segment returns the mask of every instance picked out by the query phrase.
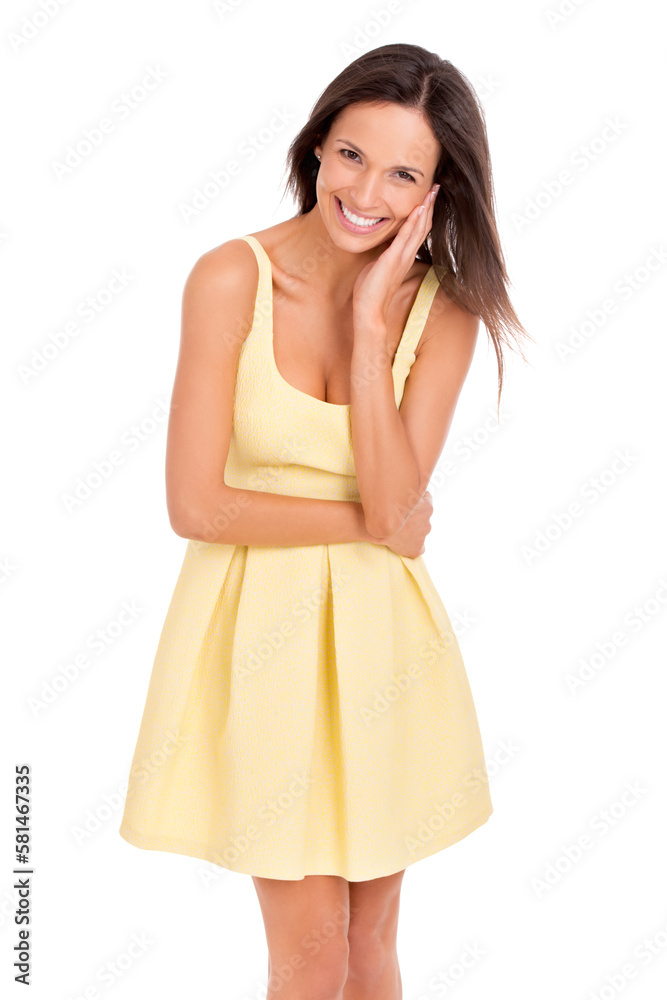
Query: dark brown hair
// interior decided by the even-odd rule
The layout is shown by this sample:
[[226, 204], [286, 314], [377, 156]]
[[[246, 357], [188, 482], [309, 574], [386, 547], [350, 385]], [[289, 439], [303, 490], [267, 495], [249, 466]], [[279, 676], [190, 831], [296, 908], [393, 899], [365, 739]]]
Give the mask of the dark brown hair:
[[370, 50], [349, 64], [326, 88], [315, 103], [307, 122], [288, 147], [286, 192], [292, 192], [301, 216], [316, 206], [316, 180], [319, 163], [312, 148], [325, 140], [336, 117], [348, 106], [361, 103], [378, 104], [393, 103], [422, 112], [442, 149], [433, 180], [441, 186], [435, 201], [431, 231], [417, 252], [417, 259], [434, 265], [441, 286], [456, 303], [480, 317], [492, 340], [498, 362], [498, 410], [500, 403], [504, 370], [502, 346], [517, 347], [523, 359], [520, 336], [533, 340], [520, 323], [508, 297], [509, 282], [495, 218], [495, 199], [484, 112], [471, 83], [452, 63], [417, 45], [396, 43]]

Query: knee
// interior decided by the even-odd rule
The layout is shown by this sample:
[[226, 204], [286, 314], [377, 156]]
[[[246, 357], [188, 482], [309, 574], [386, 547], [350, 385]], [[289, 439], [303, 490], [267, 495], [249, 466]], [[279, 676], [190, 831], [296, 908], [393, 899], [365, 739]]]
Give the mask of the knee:
[[331, 1000], [342, 995], [342, 991], [348, 975], [349, 946], [345, 937], [341, 940], [330, 940], [314, 954], [308, 954], [301, 951], [294, 954], [289, 961], [275, 961], [270, 958], [267, 1000], [278, 1000], [287, 995], [295, 1000]]
[[382, 979], [387, 973], [387, 969], [396, 965], [397, 959], [395, 939], [392, 935], [384, 935], [376, 929], [351, 929], [348, 934], [349, 951], [348, 964], [348, 979], [371, 986], [376, 981]]

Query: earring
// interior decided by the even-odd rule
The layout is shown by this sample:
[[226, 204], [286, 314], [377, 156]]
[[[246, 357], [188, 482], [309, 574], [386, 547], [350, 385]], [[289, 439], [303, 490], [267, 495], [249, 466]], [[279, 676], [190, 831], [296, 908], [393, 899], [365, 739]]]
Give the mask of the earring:
[[320, 160], [321, 160], [321, 155], [316, 154], [317, 159]]

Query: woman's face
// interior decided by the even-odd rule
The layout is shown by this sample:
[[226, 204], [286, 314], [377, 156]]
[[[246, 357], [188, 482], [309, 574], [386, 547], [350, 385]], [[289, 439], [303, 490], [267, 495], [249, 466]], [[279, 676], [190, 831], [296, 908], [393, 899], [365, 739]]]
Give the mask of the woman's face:
[[[313, 149], [321, 157], [316, 187], [319, 209], [330, 236], [337, 245], [352, 252], [367, 250], [392, 238], [413, 209], [421, 203], [434, 182], [434, 176], [441, 150], [440, 145], [422, 113], [393, 103], [379, 105], [363, 103], [349, 106], [336, 117], [325, 141]], [[357, 216], [356, 220], [347, 218], [345, 213]], [[365, 224], [366, 219], [382, 222]]]

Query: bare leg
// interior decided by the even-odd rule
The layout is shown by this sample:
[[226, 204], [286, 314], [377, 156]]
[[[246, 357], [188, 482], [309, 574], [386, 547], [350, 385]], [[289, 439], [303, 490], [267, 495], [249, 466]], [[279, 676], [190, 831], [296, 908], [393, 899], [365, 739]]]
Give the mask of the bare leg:
[[348, 967], [348, 977], [343, 990], [343, 1000], [402, 1000], [402, 985], [396, 947], [401, 884], [405, 870], [388, 876], [362, 882], [349, 882], [350, 921], [348, 931], [349, 954]]
[[[347, 936], [349, 921], [349, 883], [343, 877], [311, 875], [301, 880], [281, 880], [252, 876], [264, 921], [269, 957], [267, 1000], [343, 1000], [343, 987], [347, 978], [349, 946]], [[390, 995], [385, 1000], [394, 1000]]]

